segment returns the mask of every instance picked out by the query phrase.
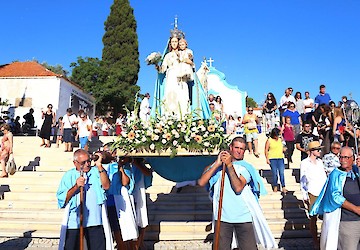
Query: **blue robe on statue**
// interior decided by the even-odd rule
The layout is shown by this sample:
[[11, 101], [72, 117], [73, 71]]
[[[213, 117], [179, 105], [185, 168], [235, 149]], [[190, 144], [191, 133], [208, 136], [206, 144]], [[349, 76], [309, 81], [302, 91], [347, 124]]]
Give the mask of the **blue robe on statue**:
[[[196, 112], [195, 118], [204, 119], [209, 119], [211, 115], [211, 112], [208, 104], [206, 95], [200, 81], [194, 71], [193, 79], [195, 80], [186, 83], [189, 85], [189, 89], [191, 101], [191, 112]], [[160, 117], [166, 114], [162, 103], [164, 99], [166, 80], [166, 73], [158, 73], [157, 79], [155, 84], [154, 97], [153, 104], [151, 110], [151, 117]], [[162, 60], [163, 60], [168, 52], [167, 46], [163, 53]]]

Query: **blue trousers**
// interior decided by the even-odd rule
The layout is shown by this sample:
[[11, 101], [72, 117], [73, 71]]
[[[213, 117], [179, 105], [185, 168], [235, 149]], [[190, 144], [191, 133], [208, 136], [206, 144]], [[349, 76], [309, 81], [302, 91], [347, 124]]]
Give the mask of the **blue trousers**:
[[278, 182], [278, 174], [280, 178], [281, 187], [285, 187], [284, 171], [285, 167], [284, 160], [283, 158], [279, 159], [270, 159], [270, 165], [272, 173], [273, 182], [272, 183], [272, 187], [277, 186]]

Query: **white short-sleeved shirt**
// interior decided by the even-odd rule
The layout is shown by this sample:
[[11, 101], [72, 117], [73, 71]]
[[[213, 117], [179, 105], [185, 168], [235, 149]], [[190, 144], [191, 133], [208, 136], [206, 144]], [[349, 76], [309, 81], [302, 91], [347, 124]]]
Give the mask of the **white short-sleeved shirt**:
[[[79, 117], [78, 124], [79, 137], [87, 137], [89, 136], [91, 131], [92, 123], [90, 119], [87, 119], [84, 121], [80, 118]], [[90, 126], [90, 132], [87, 127]]]
[[77, 122], [77, 118], [75, 114], [73, 114], [69, 116], [67, 115], [69, 114], [65, 114], [63, 117], [63, 121], [62, 121], [64, 125], [64, 129], [68, 129], [72, 127], [71, 124], [71, 123], [76, 122]]

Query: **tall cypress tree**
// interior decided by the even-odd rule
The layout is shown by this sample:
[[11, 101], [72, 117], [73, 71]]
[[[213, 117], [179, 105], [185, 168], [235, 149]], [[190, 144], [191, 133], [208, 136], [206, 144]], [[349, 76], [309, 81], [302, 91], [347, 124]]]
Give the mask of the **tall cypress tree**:
[[104, 47], [102, 53], [102, 65], [108, 73], [108, 77], [103, 90], [108, 97], [106, 101], [114, 108], [115, 115], [121, 109], [123, 104], [130, 107], [134, 100], [135, 95], [139, 88], [136, 84], [138, 79], [139, 65], [138, 39], [136, 31], [137, 26], [135, 18], [133, 13], [133, 9], [130, 5], [128, 0], [114, 0], [110, 14], [105, 23], [105, 33], [103, 37], [103, 41]]

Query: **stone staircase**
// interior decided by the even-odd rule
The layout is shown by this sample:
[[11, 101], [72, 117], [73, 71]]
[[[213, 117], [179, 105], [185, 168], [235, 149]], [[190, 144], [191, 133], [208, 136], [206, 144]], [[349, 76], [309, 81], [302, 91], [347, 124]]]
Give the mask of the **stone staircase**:
[[[12, 176], [0, 179], [0, 237], [23, 237], [58, 238], [63, 211], [57, 208], [56, 191], [61, 178], [65, 171], [73, 167], [72, 162], [72, 154], [63, 152], [63, 147], [39, 148], [39, 138], [33, 137], [15, 137], [14, 144], [15, 160], [21, 171]], [[177, 241], [186, 240], [211, 241], [213, 236], [211, 226], [212, 207], [206, 191], [199, 187], [185, 187], [177, 194], [174, 182], [166, 180], [154, 173], [153, 186], [147, 189], [148, 211], [150, 223], [145, 236], [147, 241]], [[255, 166], [263, 177], [268, 194], [260, 198], [260, 203], [263, 209], [265, 216], [274, 235], [278, 240], [281, 246], [281, 240], [306, 238], [310, 238], [308, 227], [308, 220], [302, 203], [298, 180], [299, 176], [298, 162], [293, 163], [290, 168], [285, 170], [285, 180], [289, 193], [284, 196], [279, 192], [273, 193], [270, 186], [271, 174], [268, 166], [264, 166], [265, 160], [263, 154], [259, 159], [247, 154], [244, 158]], [[114, 139], [110, 137], [102, 137], [101, 142], [105, 143]], [[293, 159], [301, 158], [297, 151]], [[264, 138], [260, 142], [260, 149], [264, 144]]]

